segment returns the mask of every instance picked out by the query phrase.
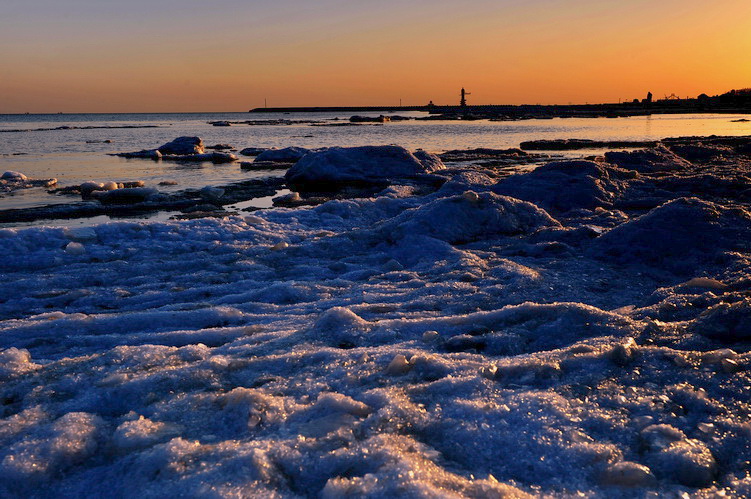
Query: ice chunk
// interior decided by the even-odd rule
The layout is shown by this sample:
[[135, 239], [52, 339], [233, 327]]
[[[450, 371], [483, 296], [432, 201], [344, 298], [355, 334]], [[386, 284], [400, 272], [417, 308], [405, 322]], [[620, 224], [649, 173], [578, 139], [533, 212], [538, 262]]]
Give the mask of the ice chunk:
[[278, 204], [288, 203], [299, 203], [302, 199], [298, 192], [291, 192], [291, 193], [280, 196], [273, 199], [274, 202]]
[[69, 242], [65, 247], [65, 252], [71, 255], [81, 255], [85, 253], [85, 248], [83, 244], [76, 242]]
[[751, 338], [751, 299], [747, 299], [733, 303], [720, 303], [703, 312], [690, 327], [691, 331], [709, 338], [729, 343], [745, 342]]
[[622, 342], [616, 345], [611, 352], [611, 358], [616, 365], [624, 366], [633, 360], [638, 350], [638, 347], [634, 339], [629, 337]]
[[695, 277], [678, 286], [685, 288], [690, 288], [694, 287], [715, 290], [723, 290], [727, 288], [727, 285], [718, 280], [710, 278], [704, 277]]
[[250, 428], [256, 428], [260, 426], [268, 426], [280, 423], [287, 418], [288, 410], [294, 410], [296, 406], [286, 401], [284, 397], [271, 395], [259, 389], [254, 389], [239, 387], [233, 389], [221, 397], [219, 401], [222, 407], [222, 417], [225, 425], [244, 433]]
[[428, 330], [423, 333], [422, 338], [424, 342], [429, 343], [436, 341], [439, 337], [440, 339], [440, 335], [437, 331], [433, 330]]
[[601, 477], [602, 483], [606, 485], [612, 485], [628, 487], [645, 487], [653, 485], [657, 482], [654, 475], [648, 467], [641, 464], [629, 461], [621, 461], [608, 466], [603, 473]]
[[22, 182], [27, 181], [28, 177], [22, 173], [15, 171], [5, 171], [0, 178], [0, 179], [9, 181], [18, 182]]
[[104, 190], [104, 184], [99, 182], [87, 181], [80, 184], [79, 188], [81, 195], [85, 198], [91, 195], [95, 191], [100, 191]]
[[640, 438], [642, 445], [649, 450], [661, 450], [666, 448], [674, 442], [678, 442], [686, 438], [686, 435], [680, 430], [672, 426], [664, 424], [658, 425], [651, 425], [643, 429], [640, 433]]
[[[681, 274], [695, 271], [699, 261], [711, 263], [719, 253], [739, 249], [751, 234], [751, 214], [741, 209], [732, 209], [694, 198], [680, 198], [661, 205], [648, 213], [608, 231], [593, 242], [589, 253], [604, 259], [625, 263], [657, 265]], [[669, 230], [669, 237], [664, 236]]]
[[469, 190], [477, 192], [488, 190], [497, 182], [487, 175], [479, 172], [470, 171], [468, 172], [462, 172], [454, 176], [447, 182], [443, 184], [435, 195], [441, 197], [453, 195], [461, 194]]
[[150, 149], [148, 150], [144, 150], [132, 152], [116, 153], [113, 155], [117, 156], [132, 159], [138, 158], [141, 159], [150, 159], [156, 161], [160, 160], [163, 155], [158, 150], [154, 149]]
[[677, 144], [669, 145], [669, 150], [674, 153], [690, 162], [697, 162], [701, 163], [721, 158], [724, 156], [733, 156], [734, 152], [732, 148], [727, 146], [711, 144], [694, 143], [692, 144]]
[[95, 415], [79, 412], [72, 412], [61, 417], [39, 435], [31, 435], [10, 447], [0, 465], [0, 474], [10, 479], [21, 481], [48, 477], [55, 473], [80, 463], [94, 454], [98, 447], [98, 436], [104, 421]]
[[532, 232], [543, 227], [555, 227], [561, 225], [543, 210], [530, 203], [516, 199], [487, 192], [479, 193], [472, 192], [461, 195], [441, 198], [406, 212], [385, 223], [380, 229], [387, 238], [398, 239], [408, 236], [424, 235], [452, 243], [461, 243], [483, 238], [505, 235], [513, 235]]
[[217, 187], [207, 186], [200, 189], [199, 194], [202, 198], [210, 202], [216, 203], [223, 197], [225, 193], [225, 189]]
[[403, 375], [409, 372], [412, 366], [405, 356], [402, 354], [398, 354], [393, 358], [385, 369], [385, 373], [392, 376], [398, 376]]
[[286, 241], [281, 241], [281, 242], [274, 244], [269, 248], [273, 251], [278, 251], [283, 250], [289, 248], [289, 243], [285, 242]]
[[157, 189], [142, 187], [135, 187], [131, 188], [126, 188], [109, 191], [98, 191], [95, 196], [102, 204], [126, 204], [142, 202], [146, 201], [158, 193]]
[[318, 337], [326, 338], [330, 342], [337, 345], [348, 346], [353, 346], [360, 336], [370, 330], [372, 326], [369, 322], [363, 319], [346, 307], [333, 307], [322, 314], [317, 320], [313, 329], [314, 334]]
[[739, 364], [736, 360], [725, 358], [720, 361], [720, 365], [723, 371], [728, 374], [732, 374], [740, 372], [744, 370], [744, 367]]
[[72, 241], [79, 242], [85, 242], [96, 241], [98, 237], [96, 230], [92, 227], [75, 227], [73, 228], [66, 228], [64, 231], [66, 237]]
[[249, 156], [256, 156], [262, 153], [263, 152], [268, 150], [268, 148], [251, 147], [247, 147], [243, 149], [238, 152], [242, 155]]
[[18, 374], [21, 374], [38, 369], [40, 366], [32, 362], [29, 350], [12, 347], [0, 351], [0, 377], [7, 377]]
[[165, 439], [175, 435], [175, 428], [161, 422], [156, 422], [142, 416], [137, 419], [125, 422], [119, 425], [115, 431], [113, 438], [113, 443], [118, 450], [122, 452], [129, 452], [134, 450], [151, 446]]
[[679, 170], [690, 168], [691, 164], [665, 147], [661, 145], [655, 148], [629, 152], [606, 152], [605, 157], [606, 161], [624, 168], [634, 170], [641, 172], [650, 172]]
[[214, 151], [209, 153], [191, 154], [184, 155], [170, 154], [165, 154], [161, 159], [185, 162], [211, 162], [217, 164], [231, 163], [239, 159], [233, 154]]
[[648, 457], [649, 461], [658, 476], [667, 478], [690, 487], [707, 487], [713, 482], [717, 469], [717, 465], [713, 455], [704, 443], [698, 440], [687, 439], [675, 442]]
[[285, 176], [287, 182], [298, 190], [312, 190], [331, 191], [345, 184], [384, 183], [398, 179], [409, 178], [445, 168], [439, 158], [424, 152], [412, 153], [400, 146], [363, 146], [350, 148], [334, 147], [307, 154], [288, 170]]
[[358, 401], [339, 393], [331, 392], [321, 394], [311, 408], [314, 411], [321, 411], [325, 413], [338, 412], [350, 414], [359, 417], [366, 417], [373, 411], [368, 405]]
[[260, 217], [253, 215], [248, 215], [244, 217], [244, 221], [249, 224], [257, 225], [266, 223], [266, 220]]
[[463, 198], [471, 203], [477, 203], [481, 200], [479, 196], [476, 192], [472, 191], [467, 191], [462, 194]]
[[593, 161], [561, 161], [549, 163], [528, 173], [511, 176], [503, 179], [492, 187], [493, 192], [518, 198], [534, 203], [542, 208], [552, 212], [563, 213], [575, 209], [592, 209], [611, 206], [624, 189], [629, 178], [634, 176], [623, 171]]
[[180, 155], [203, 154], [205, 151], [204, 145], [202, 139], [198, 137], [182, 136], [160, 146], [157, 151], [164, 155]]
[[[258, 153], [254, 161], [259, 162], [295, 163], [311, 151], [305, 148], [292, 146], [280, 149], [269, 149], [261, 151]], [[247, 150], [244, 150], [240, 153], [247, 155]]]
[[715, 364], [720, 362], [724, 359], [734, 359], [738, 354], [734, 350], [727, 348], [722, 348], [724, 349], [715, 350], [704, 353], [702, 357], [704, 362], [711, 364]]

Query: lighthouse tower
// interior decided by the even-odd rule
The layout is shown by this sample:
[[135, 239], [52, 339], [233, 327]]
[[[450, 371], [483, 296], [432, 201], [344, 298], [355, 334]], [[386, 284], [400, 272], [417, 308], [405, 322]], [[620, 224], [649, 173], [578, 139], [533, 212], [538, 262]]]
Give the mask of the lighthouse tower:
[[467, 106], [466, 97], [467, 95], [471, 95], [471, 94], [465, 91], [465, 88], [461, 88], [461, 94], [460, 107], [465, 107]]

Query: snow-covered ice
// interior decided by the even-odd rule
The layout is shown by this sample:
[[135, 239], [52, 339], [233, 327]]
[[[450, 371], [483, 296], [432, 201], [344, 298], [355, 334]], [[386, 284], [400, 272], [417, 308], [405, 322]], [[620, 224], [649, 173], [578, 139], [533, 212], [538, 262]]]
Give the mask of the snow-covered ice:
[[[287, 182], [294, 187], [306, 190], [330, 190], [338, 186], [355, 183], [377, 183], [410, 178], [431, 173], [445, 168], [441, 160], [435, 155], [419, 150], [412, 153], [401, 146], [384, 146], [336, 147], [310, 152], [302, 156], [286, 173]], [[255, 161], [259, 161], [268, 154], [279, 154], [283, 151], [264, 151]]]
[[[733, 165], [699, 166], [681, 157], [670, 181], [656, 165], [635, 172], [627, 161], [558, 163], [498, 182], [473, 170], [442, 173], [451, 179], [433, 193], [416, 195], [411, 186], [396, 183], [375, 197], [330, 201], [315, 207], [258, 211], [252, 215], [162, 223], [115, 222], [84, 229], [36, 228], [1, 230], [0, 340], [0, 497], [135, 497], [387, 497], [521, 497], [528, 495], [623, 497], [657, 495], [742, 496], [751, 494], [750, 356], [749, 352], [751, 217], [745, 189], [729, 189], [732, 182], [748, 187], [748, 157], [736, 154]], [[663, 148], [651, 154], [664, 158], [677, 154]]]

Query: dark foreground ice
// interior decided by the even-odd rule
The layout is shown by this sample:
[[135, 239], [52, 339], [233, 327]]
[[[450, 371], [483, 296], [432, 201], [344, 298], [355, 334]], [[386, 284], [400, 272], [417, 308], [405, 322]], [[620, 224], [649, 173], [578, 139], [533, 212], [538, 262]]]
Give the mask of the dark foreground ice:
[[526, 174], [499, 179], [476, 168], [430, 169], [447, 181], [429, 193], [398, 181], [373, 197], [330, 201], [315, 207], [261, 211], [249, 216], [164, 223], [113, 223], [78, 229], [37, 228], [0, 230], [3, 275], [0, 290], [0, 497], [307, 497], [518, 497], [532, 495], [619, 497], [751, 495], [751, 272], [751, 155], [750, 140], [714, 138], [669, 143], [649, 151], [611, 154], [596, 161], [555, 162]]

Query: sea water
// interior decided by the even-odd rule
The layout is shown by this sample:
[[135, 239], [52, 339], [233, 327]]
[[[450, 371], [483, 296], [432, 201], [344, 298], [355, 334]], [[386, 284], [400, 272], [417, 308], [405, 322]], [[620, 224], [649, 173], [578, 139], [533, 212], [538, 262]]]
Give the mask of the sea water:
[[[19, 171], [32, 178], [57, 178], [61, 187], [88, 181], [142, 181], [165, 192], [223, 184], [281, 173], [242, 171], [237, 163], [218, 165], [209, 163], [187, 164], [114, 157], [113, 153], [155, 148], [179, 136], [200, 136], [207, 146], [225, 142], [239, 149], [247, 147], [279, 148], [289, 146], [318, 147], [396, 144], [413, 150], [420, 148], [437, 153], [452, 149], [517, 147], [523, 141], [540, 139], [655, 140], [667, 137], [702, 135], [751, 135], [751, 122], [737, 122], [743, 115], [711, 114], [659, 115], [622, 118], [564, 118], [495, 122], [487, 120], [469, 121], [428, 121], [414, 120], [352, 126], [318, 126], [308, 123], [285, 125], [259, 125], [235, 124], [229, 127], [214, 127], [210, 122], [223, 120], [234, 122], [271, 120], [316, 121], [331, 125], [347, 123], [351, 114], [317, 113], [188, 113], [184, 114], [90, 114], [0, 115], [0, 172], [10, 170]], [[36, 187], [0, 197], [0, 209], [23, 208], [78, 201], [78, 198], [50, 194]], [[394, 113], [412, 118], [428, 116], [421, 112]], [[567, 154], [596, 154], [597, 150], [585, 150]], [[164, 181], [176, 182], [176, 185], [158, 185]], [[380, 113], [359, 113], [368, 116], [376, 116]]]

